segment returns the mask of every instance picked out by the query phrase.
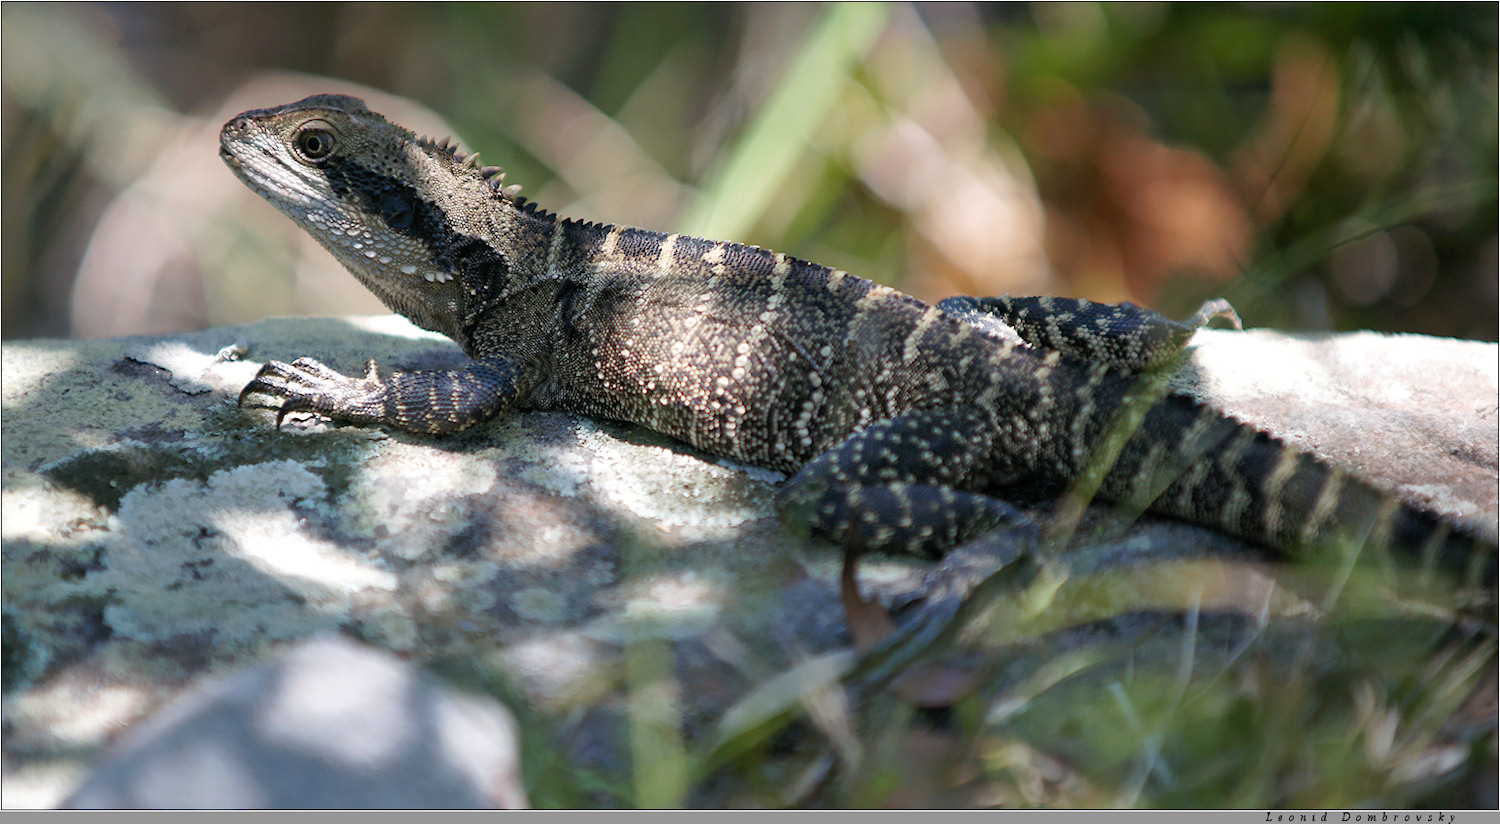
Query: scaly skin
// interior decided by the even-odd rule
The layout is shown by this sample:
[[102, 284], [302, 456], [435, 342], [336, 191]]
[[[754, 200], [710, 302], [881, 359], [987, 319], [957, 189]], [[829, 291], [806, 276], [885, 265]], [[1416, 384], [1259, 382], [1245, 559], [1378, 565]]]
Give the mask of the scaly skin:
[[434, 435], [458, 430], [517, 407], [574, 412], [640, 424], [708, 451], [791, 474], [777, 499], [784, 518], [849, 547], [939, 554], [999, 526], [1027, 526], [1006, 498], [1048, 496], [1082, 484], [1098, 496], [1178, 517], [1290, 554], [1344, 540], [1464, 574], [1494, 588], [1496, 551], [1493, 542], [1452, 533], [1448, 524], [1186, 396], [1155, 391], [1160, 382], [1132, 371], [1170, 359], [1211, 315], [1231, 313], [1223, 302], [1208, 303], [1193, 322], [1179, 325], [1139, 308], [1050, 299], [954, 299], [936, 307], [847, 273], [750, 246], [557, 218], [499, 185], [503, 176], [450, 144], [418, 137], [345, 96], [319, 95], [286, 106], [243, 113], [223, 127], [221, 155], [243, 181], [311, 233], [390, 308], [455, 340], [475, 362], [462, 371], [379, 373], [372, 361], [365, 376], [351, 379], [310, 360], [268, 363], [242, 394], [273, 397], [280, 418], [292, 410]]

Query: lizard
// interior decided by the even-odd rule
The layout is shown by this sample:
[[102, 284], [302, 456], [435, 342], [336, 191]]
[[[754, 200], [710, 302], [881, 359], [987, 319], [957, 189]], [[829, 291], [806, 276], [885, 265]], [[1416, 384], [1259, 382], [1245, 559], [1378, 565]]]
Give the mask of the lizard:
[[854, 551], [914, 552], [935, 557], [995, 531], [1037, 529], [1013, 501], [1053, 498], [1084, 483], [1095, 497], [1183, 519], [1295, 558], [1327, 546], [1362, 547], [1410, 566], [1437, 567], [1493, 591], [1497, 556], [1494, 539], [1469, 533], [1439, 515], [1396, 500], [1358, 477], [1191, 397], [1143, 379], [1179, 354], [1196, 328], [1232, 309], [1216, 300], [1182, 324], [1136, 306], [1050, 298], [951, 298], [935, 306], [853, 274], [754, 246], [563, 218], [530, 201], [453, 140], [426, 138], [386, 120], [355, 97], [323, 93], [281, 106], [243, 112], [221, 128], [220, 156], [240, 180], [307, 231], [392, 310], [455, 341], [472, 361], [462, 369], [382, 372], [373, 359], [362, 376], [346, 376], [313, 359], [267, 362], [239, 396], [271, 398], [278, 429], [291, 412], [430, 435], [450, 434], [515, 409], [556, 410], [639, 424], [716, 455], [787, 474], [774, 500], [783, 522]]

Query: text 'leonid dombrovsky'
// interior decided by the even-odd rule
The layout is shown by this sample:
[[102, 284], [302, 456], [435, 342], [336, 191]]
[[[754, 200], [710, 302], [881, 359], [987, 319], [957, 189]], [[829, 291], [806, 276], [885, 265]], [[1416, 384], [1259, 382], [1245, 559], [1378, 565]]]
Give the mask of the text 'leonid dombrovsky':
[[1265, 822], [1324, 822], [1335, 821], [1341, 824], [1369, 824], [1373, 822], [1380, 824], [1416, 824], [1420, 822], [1435, 822], [1439, 824], [1453, 824], [1456, 820], [1456, 815], [1444, 812], [1424, 811], [1379, 812], [1363, 811], [1349, 811], [1335, 812], [1331, 818], [1329, 811], [1292, 813], [1267, 811]]

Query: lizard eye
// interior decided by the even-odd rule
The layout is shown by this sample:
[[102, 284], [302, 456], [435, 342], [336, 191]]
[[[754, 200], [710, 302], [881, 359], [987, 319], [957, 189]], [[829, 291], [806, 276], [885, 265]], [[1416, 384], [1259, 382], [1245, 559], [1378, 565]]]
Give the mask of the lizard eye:
[[325, 123], [321, 121], [312, 121], [302, 127], [294, 137], [294, 145], [299, 155], [307, 161], [319, 161], [329, 156], [333, 151], [335, 144], [335, 138]]

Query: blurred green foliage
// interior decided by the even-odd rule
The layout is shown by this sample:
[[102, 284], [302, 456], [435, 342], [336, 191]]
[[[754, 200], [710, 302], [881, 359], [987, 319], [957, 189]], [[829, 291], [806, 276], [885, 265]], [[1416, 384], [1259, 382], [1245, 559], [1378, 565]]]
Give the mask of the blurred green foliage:
[[[268, 307], [224, 304], [226, 270], [198, 255], [194, 282], [143, 277], [152, 304], [181, 303], [154, 321], [95, 329], [74, 303], [110, 301], [72, 283], [95, 220], [152, 160], [113, 131], [123, 124], [155, 123], [156, 135], [206, 116], [247, 81], [268, 70], [291, 70], [378, 87], [427, 105], [548, 206], [593, 219], [704, 231], [795, 253], [934, 298], [951, 293], [1044, 291], [1108, 300], [1132, 299], [1178, 313], [1210, 294], [1228, 295], [1250, 324], [1293, 329], [1370, 328], [1496, 339], [1496, 7], [1492, 4], [1089, 4], [882, 6], [683, 4], [11, 4], [4, 8], [5, 336], [159, 330], [248, 320]], [[674, 193], [633, 207], [626, 182], [609, 198], [599, 194], [613, 159], [579, 130], [579, 108], [595, 113], [647, 165], [639, 189]], [[888, 151], [917, 135], [1005, 209], [987, 209], [937, 173], [882, 188], [912, 156]], [[344, 309], [289, 292], [272, 311], [330, 313]]]

